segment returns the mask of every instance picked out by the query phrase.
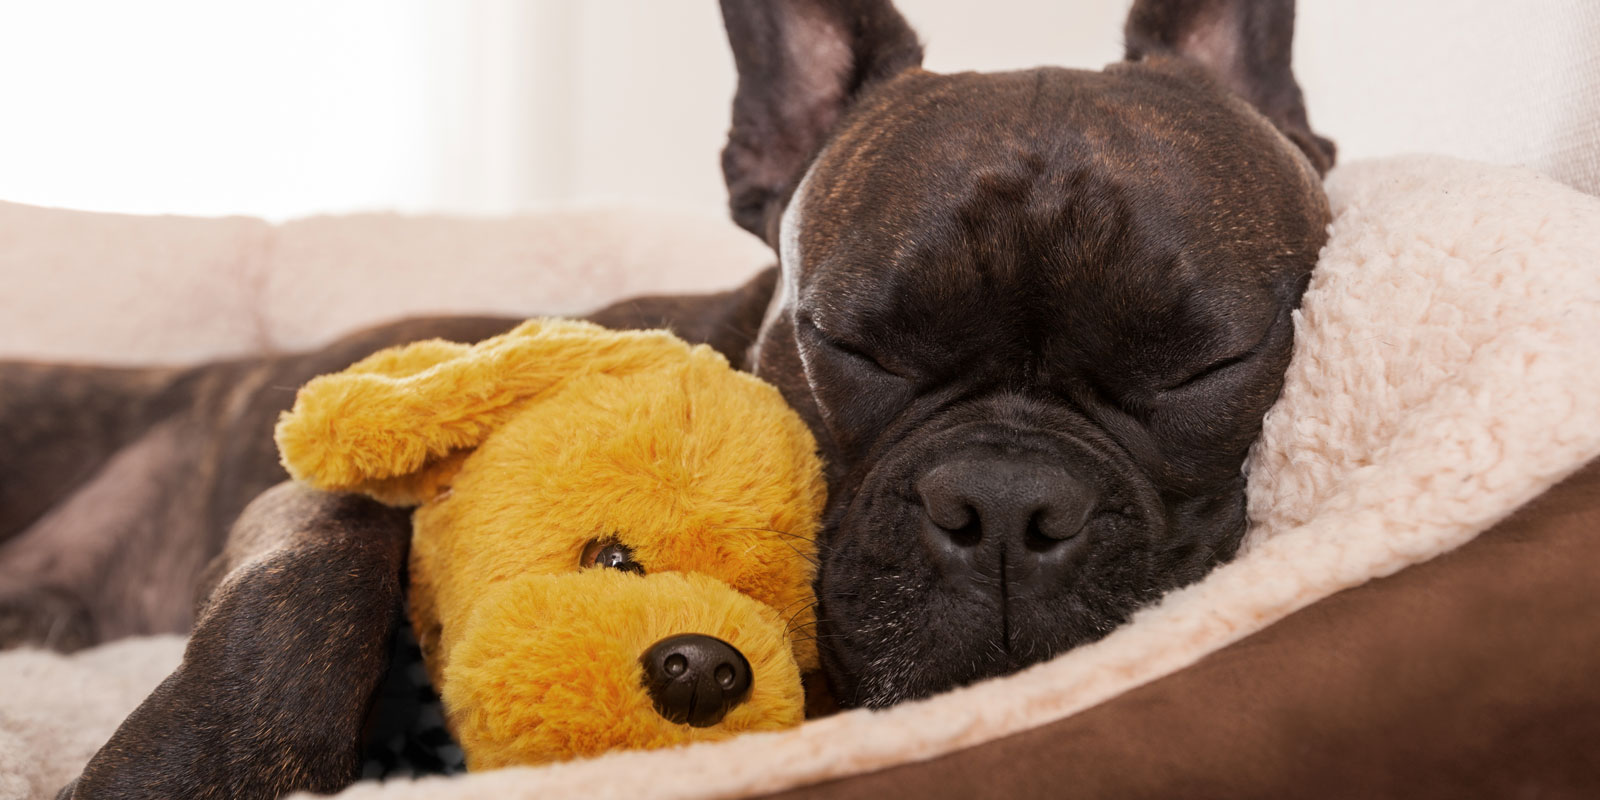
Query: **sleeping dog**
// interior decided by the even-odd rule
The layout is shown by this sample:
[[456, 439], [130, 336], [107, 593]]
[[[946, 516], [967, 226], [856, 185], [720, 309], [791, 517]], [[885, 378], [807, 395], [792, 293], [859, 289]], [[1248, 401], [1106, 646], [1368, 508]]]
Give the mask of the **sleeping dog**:
[[[1198, 577], [1234, 552], [1245, 526], [1242, 461], [1279, 389], [1291, 349], [1292, 317], [1330, 220], [1319, 177], [1333, 163], [1333, 145], [1310, 130], [1290, 64], [1293, 0], [1137, 0], [1125, 27], [1127, 60], [1095, 73], [1058, 69], [943, 75], [921, 70], [917, 36], [887, 0], [723, 0], [739, 80], [723, 162], [734, 220], [775, 248], [779, 266], [720, 296], [631, 300], [590, 317], [612, 327], [667, 326], [776, 384], [817, 434], [831, 486], [816, 589], [826, 683], [842, 706], [884, 706], [1012, 671], [1104, 635], [1142, 604]], [[67, 795], [272, 796], [294, 789], [333, 790], [355, 779], [363, 721], [388, 658], [408, 529], [404, 512], [286, 485], [253, 499], [281, 479], [268, 431], [296, 385], [390, 344], [431, 336], [470, 341], [509, 329], [514, 319], [414, 320], [361, 333], [314, 353], [167, 371], [1, 366], [0, 637], [72, 647], [125, 634], [194, 628], [183, 665], [128, 719]]]

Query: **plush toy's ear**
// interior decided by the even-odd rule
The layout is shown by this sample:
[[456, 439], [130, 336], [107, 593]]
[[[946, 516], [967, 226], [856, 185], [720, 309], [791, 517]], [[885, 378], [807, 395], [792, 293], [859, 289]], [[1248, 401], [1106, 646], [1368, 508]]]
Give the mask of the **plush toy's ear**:
[[339, 373], [316, 377], [299, 391], [294, 408], [281, 417], [275, 430], [282, 461], [291, 476], [325, 490], [362, 492], [388, 503], [408, 506], [428, 499], [448, 482], [468, 452], [543, 392], [578, 374], [626, 374], [687, 357], [690, 347], [665, 331], [613, 332], [589, 323], [565, 320], [532, 320], [505, 334], [471, 346], [433, 340], [381, 351]]

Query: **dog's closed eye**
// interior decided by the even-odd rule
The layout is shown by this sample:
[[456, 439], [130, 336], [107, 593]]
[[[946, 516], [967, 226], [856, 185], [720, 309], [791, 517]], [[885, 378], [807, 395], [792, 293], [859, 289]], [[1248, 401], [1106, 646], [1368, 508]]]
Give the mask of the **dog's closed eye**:
[[1175, 392], [1201, 383], [1226, 371], [1233, 367], [1249, 361], [1256, 351], [1253, 349], [1244, 353], [1224, 358], [1212, 363], [1195, 373], [1177, 383], [1160, 390], [1163, 393]]
[[868, 367], [890, 375], [894, 375], [893, 371], [888, 368], [873, 356], [853, 346], [834, 340], [830, 340], [826, 343], [840, 354], [857, 361]]
[[1160, 394], [1172, 393], [1200, 385], [1231, 371], [1235, 367], [1248, 363], [1265, 350], [1274, 337], [1291, 319], [1289, 310], [1286, 306], [1279, 315], [1255, 341], [1245, 350], [1213, 361], [1203, 368], [1191, 374], [1179, 381], [1159, 390]]
[[860, 366], [885, 376], [902, 379], [906, 378], [888, 366], [880, 359], [864, 349], [825, 332], [807, 315], [801, 315], [797, 321], [799, 329], [803, 335], [812, 342], [848, 359]]

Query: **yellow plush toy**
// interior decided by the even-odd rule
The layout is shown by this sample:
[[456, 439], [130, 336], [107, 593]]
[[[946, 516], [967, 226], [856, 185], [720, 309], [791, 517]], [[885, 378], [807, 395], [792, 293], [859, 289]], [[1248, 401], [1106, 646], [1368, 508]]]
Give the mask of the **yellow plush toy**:
[[283, 462], [292, 475], [323, 489], [361, 492], [392, 504], [415, 505], [408, 609], [428, 669], [471, 770], [545, 762], [627, 748], [653, 748], [796, 725], [803, 719], [802, 671], [816, 668], [815, 648], [804, 632], [812, 620], [813, 541], [825, 491], [812, 435], [774, 388], [733, 368], [708, 346], [690, 346], [666, 332], [618, 332], [574, 321], [534, 320], [474, 347], [433, 340], [384, 351], [306, 385], [276, 431]]

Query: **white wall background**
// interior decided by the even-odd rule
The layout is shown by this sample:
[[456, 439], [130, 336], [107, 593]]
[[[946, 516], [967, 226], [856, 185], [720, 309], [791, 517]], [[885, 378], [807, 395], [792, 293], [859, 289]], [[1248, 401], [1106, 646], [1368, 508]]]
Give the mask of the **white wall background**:
[[[249, 214], [274, 218], [368, 209], [496, 214], [575, 204], [661, 205], [720, 214], [724, 198], [717, 164], [734, 74], [712, 0], [141, 0], [0, 2], [0, 200], [138, 213]], [[1301, 0], [1297, 63], [1316, 127], [1339, 141], [1344, 159], [1426, 150], [1534, 166], [1591, 191], [1600, 190], [1600, 0]], [[902, 0], [898, 3], [928, 44], [927, 66], [938, 70], [1023, 68], [1043, 63], [1094, 68], [1118, 57], [1123, 0]]]

